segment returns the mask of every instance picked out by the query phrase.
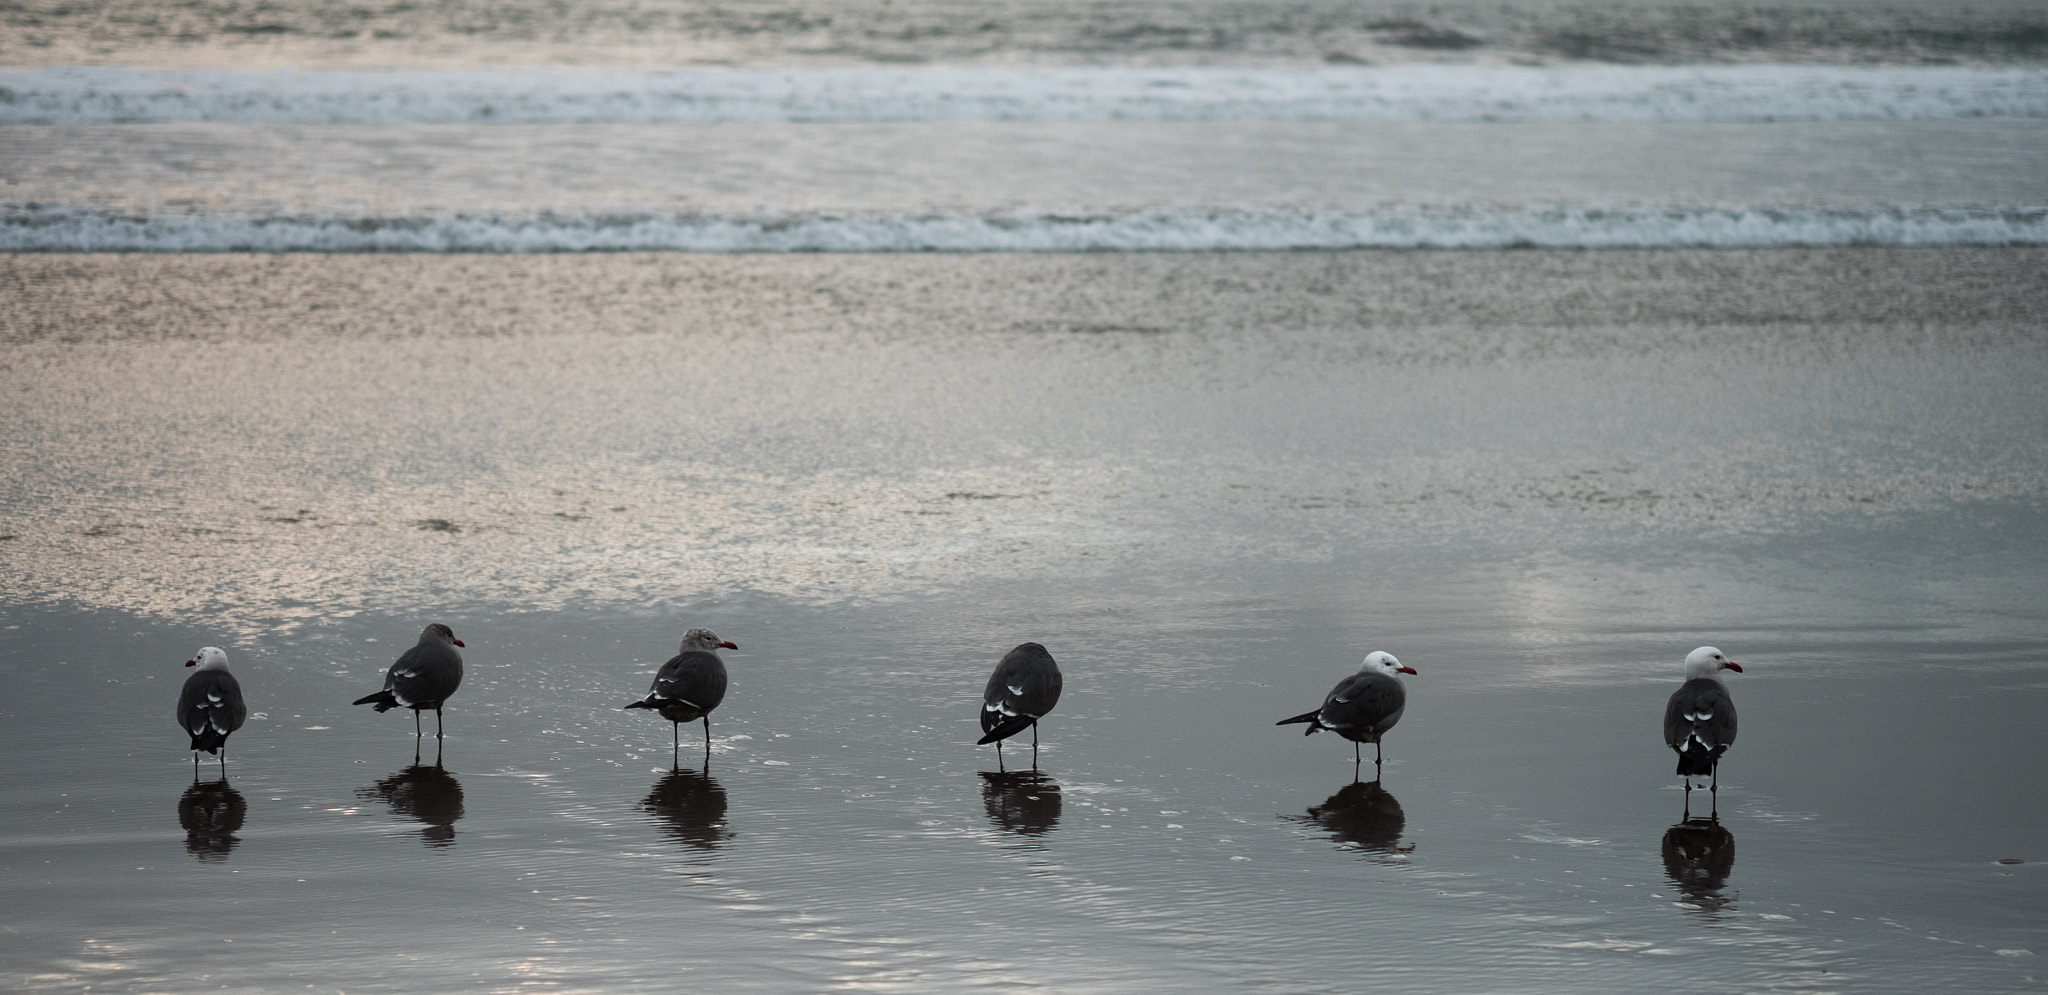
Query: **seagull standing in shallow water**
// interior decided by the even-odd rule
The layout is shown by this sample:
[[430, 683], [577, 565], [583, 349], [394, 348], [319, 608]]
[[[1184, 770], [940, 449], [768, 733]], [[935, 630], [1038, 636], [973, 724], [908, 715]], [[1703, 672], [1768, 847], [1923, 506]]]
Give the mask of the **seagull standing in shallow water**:
[[1744, 669], [1713, 646], [1701, 646], [1690, 653], [1685, 662], [1686, 682], [1670, 696], [1664, 718], [1664, 741], [1678, 754], [1677, 773], [1685, 778], [1687, 797], [1692, 789], [1691, 776], [1709, 775], [1711, 791], [1718, 793], [1718, 760], [1733, 745], [1737, 730], [1737, 717], [1730, 695], [1718, 675], [1723, 669], [1741, 673]]
[[976, 745], [997, 744], [1001, 761], [1001, 741], [1029, 727], [1033, 732], [1033, 760], [1035, 769], [1038, 743], [1036, 728], [1038, 720], [1054, 708], [1062, 691], [1063, 677], [1055, 661], [1045, 647], [1035, 642], [1026, 642], [1015, 647], [999, 661], [985, 689], [980, 723], [985, 734]]
[[1405, 709], [1405, 687], [1398, 674], [1416, 675], [1417, 671], [1400, 663], [1392, 654], [1376, 650], [1365, 657], [1358, 672], [1338, 683], [1329, 693], [1319, 709], [1278, 721], [1276, 725], [1307, 723], [1306, 735], [1326, 729], [1354, 742], [1355, 765], [1363, 762], [1358, 743], [1373, 743], [1376, 748], [1376, 768], [1381, 762], [1380, 737], [1398, 722]]
[[224, 744], [229, 734], [241, 727], [248, 714], [238, 680], [228, 671], [226, 653], [218, 647], [206, 646], [184, 665], [198, 668], [184, 683], [178, 702], [176, 714], [181, 727], [189, 734], [197, 778], [198, 752], [202, 750], [219, 755], [223, 779], [225, 775]]
[[622, 707], [626, 709], [651, 709], [671, 721], [674, 749], [679, 751], [679, 727], [681, 723], [699, 720], [703, 721], [707, 756], [711, 745], [708, 716], [722, 701], [728, 686], [727, 670], [717, 651], [721, 649], [738, 649], [736, 644], [721, 639], [708, 628], [691, 628], [683, 635], [679, 653], [660, 668], [647, 694], [641, 699]]
[[411, 708], [415, 713], [417, 739], [421, 734], [419, 711], [431, 708], [437, 712], [437, 740], [442, 738], [442, 706], [458, 687], [463, 675], [462, 657], [456, 648], [466, 645], [445, 624], [433, 623], [422, 630], [418, 643], [399, 657], [388, 670], [384, 686], [380, 691], [356, 700], [353, 704], [374, 704], [375, 710], [380, 713], [395, 707]]

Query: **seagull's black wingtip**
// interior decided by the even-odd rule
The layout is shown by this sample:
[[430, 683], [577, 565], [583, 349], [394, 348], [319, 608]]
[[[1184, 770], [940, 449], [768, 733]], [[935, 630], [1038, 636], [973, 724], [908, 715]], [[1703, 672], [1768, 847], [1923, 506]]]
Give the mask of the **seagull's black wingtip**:
[[986, 735], [977, 741], [977, 745], [985, 745], [1005, 739], [1030, 727], [1035, 721], [1033, 717], [1020, 715], [1010, 717], [988, 731]]

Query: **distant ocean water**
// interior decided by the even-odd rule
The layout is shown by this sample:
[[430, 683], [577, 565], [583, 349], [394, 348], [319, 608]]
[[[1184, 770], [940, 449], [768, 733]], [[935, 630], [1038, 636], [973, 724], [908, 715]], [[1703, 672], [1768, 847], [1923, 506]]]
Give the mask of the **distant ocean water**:
[[[541, 8], [449, 7], [447, 22], [397, 9], [341, 21], [319, 4], [192, 9], [118, 3], [92, 28], [67, 7], [16, 26], [42, 47], [1, 46], [0, 166], [0, 251], [518, 252], [1195, 251], [1379, 248], [2048, 245], [2048, 69], [2038, 64], [2048, 26], [2027, 7], [1923, 11], [1700, 8], [1682, 16], [1658, 5], [1450, 7], [1432, 13], [1311, 3], [1213, 3], [1189, 6], [923, 3], [822, 8], [746, 2], [725, 9], [590, 7], [576, 18]], [[48, 65], [48, 52], [73, 52], [83, 64]]]

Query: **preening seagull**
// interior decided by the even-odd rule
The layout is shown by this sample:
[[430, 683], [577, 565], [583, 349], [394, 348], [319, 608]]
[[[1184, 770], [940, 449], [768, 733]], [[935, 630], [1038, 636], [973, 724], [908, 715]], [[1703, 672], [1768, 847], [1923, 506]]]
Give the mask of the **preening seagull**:
[[207, 646], [200, 649], [184, 666], [198, 668], [184, 683], [177, 706], [177, 717], [181, 727], [190, 735], [190, 747], [193, 752], [196, 779], [199, 750], [218, 754], [225, 777], [224, 744], [228, 736], [243, 725], [248, 713], [238, 681], [229, 671], [225, 652], [217, 647]]
[[976, 745], [996, 743], [1001, 756], [1001, 741], [1029, 727], [1033, 732], [1034, 766], [1036, 761], [1038, 720], [1054, 708], [1061, 694], [1063, 677], [1055, 661], [1045, 647], [1035, 642], [1026, 642], [1009, 651], [997, 665], [985, 689], [980, 724], [985, 733]]
[[1737, 717], [1730, 695], [1718, 675], [1723, 670], [1744, 671], [1740, 665], [1712, 646], [1701, 646], [1690, 653], [1685, 662], [1686, 681], [1670, 696], [1664, 718], [1664, 739], [1678, 755], [1676, 774], [1684, 776], [1688, 795], [1692, 788], [1691, 777], [1704, 774], [1710, 777], [1710, 790], [1717, 791], [1718, 760], [1734, 743], [1737, 731]]
[[703, 720], [706, 750], [711, 749], [708, 714], [719, 706], [727, 691], [728, 675], [718, 649], [738, 649], [736, 644], [721, 639], [709, 629], [691, 627], [683, 636], [678, 655], [667, 661], [658, 672], [647, 694], [641, 699], [623, 706], [627, 709], [651, 709], [672, 722], [674, 749], [679, 750], [679, 727], [681, 723]]
[[455, 649], [465, 645], [446, 624], [432, 623], [423, 629], [416, 645], [405, 652], [389, 667], [383, 689], [357, 700], [353, 704], [373, 704], [379, 713], [395, 707], [411, 708], [415, 713], [417, 737], [423, 734], [418, 713], [427, 708], [437, 713], [437, 739], [442, 738], [442, 705], [458, 689], [463, 673], [462, 655]]
[[1305, 735], [1328, 729], [1353, 742], [1355, 763], [1363, 763], [1358, 743], [1373, 743], [1376, 748], [1376, 767], [1381, 761], [1380, 744], [1382, 735], [1399, 721], [1405, 709], [1405, 687], [1398, 674], [1416, 675], [1417, 671], [1386, 652], [1376, 651], [1366, 656], [1357, 672], [1341, 681], [1330, 691], [1319, 709], [1278, 721], [1276, 725], [1308, 723]]

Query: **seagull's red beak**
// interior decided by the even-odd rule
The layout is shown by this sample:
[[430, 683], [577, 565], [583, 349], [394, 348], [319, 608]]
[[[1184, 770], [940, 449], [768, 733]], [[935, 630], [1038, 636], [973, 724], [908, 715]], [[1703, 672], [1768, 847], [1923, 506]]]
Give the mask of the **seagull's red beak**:
[[458, 638], [452, 639], [453, 644], [459, 647], [466, 647], [466, 644]]
[[738, 648], [736, 644], [730, 641], [724, 641], [719, 644], [720, 648], [734, 649], [737, 650]]
[[193, 658], [188, 660], [184, 666], [189, 667], [194, 667], [197, 663], [197, 659]]
[[1739, 664], [1733, 661], [1724, 661], [1722, 665], [1724, 669], [1732, 670], [1738, 673], [1742, 673], [1743, 669]]
[[1404, 665], [1398, 668], [1399, 672], [1411, 675], [1416, 675], [1417, 671], [1413, 668], [1409, 666]]

